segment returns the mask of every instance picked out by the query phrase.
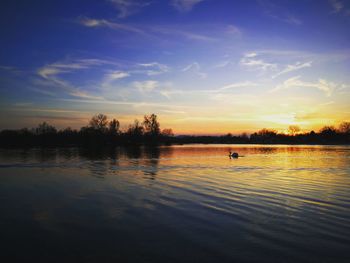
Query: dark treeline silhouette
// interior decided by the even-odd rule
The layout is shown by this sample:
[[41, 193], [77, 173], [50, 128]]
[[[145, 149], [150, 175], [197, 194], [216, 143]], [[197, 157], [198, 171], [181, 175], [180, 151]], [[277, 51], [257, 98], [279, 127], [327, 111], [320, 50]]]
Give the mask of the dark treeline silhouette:
[[87, 126], [83, 127], [79, 130], [75, 130], [70, 128], [59, 130], [45, 122], [32, 129], [25, 128], [18, 130], [2, 130], [0, 133], [0, 146], [4, 147], [21, 146], [78, 146], [121, 145], [154, 144], [176, 144], [199, 143], [209, 144], [213, 143], [222, 144], [350, 144], [350, 122], [344, 122], [337, 128], [330, 126], [326, 126], [317, 132], [312, 131], [301, 134], [299, 126], [291, 125], [288, 130], [288, 134], [279, 133], [274, 130], [268, 129], [263, 129], [250, 135], [244, 133], [238, 136], [230, 134], [219, 136], [187, 136], [189, 135], [174, 136], [172, 129], [160, 129], [160, 124], [155, 114], [145, 115], [142, 122], [136, 120], [123, 131], [120, 128], [120, 123], [117, 119], [109, 120], [105, 114], [97, 114], [91, 118]]
[[82, 127], [80, 130], [71, 129], [70, 127], [60, 130], [51, 125], [46, 122], [39, 124], [38, 127], [30, 129], [26, 128], [18, 130], [2, 130], [0, 133], [0, 146], [7, 146], [62, 146], [109, 145], [147, 144], [167, 144], [172, 142], [171, 139], [174, 135], [171, 129], [165, 129], [161, 131], [159, 122], [156, 114], [145, 115], [143, 122], [136, 120], [123, 132], [120, 128], [120, 123], [117, 119], [109, 120], [105, 114], [97, 114], [91, 118], [87, 126]]

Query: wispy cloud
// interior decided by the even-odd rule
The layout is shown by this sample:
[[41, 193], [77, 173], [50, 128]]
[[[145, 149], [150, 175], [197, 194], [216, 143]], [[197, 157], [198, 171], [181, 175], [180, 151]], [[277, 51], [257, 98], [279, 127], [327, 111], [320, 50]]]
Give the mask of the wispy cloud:
[[235, 64], [230, 60], [226, 60], [222, 61], [216, 64], [213, 68], [224, 68], [226, 67]]
[[274, 92], [293, 88], [314, 88], [319, 90], [325, 93], [325, 95], [329, 97], [330, 95], [340, 86], [336, 84], [323, 79], [320, 79], [316, 82], [307, 82], [300, 80], [300, 76], [296, 76], [288, 79], [281, 84], [276, 86], [274, 89], [270, 90], [270, 92]]
[[297, 26], [302, 25], [303, 21], [302, 23], [302, 20], [293, 15], [288, 15], [283, 18], [281, 18], [281, 20], [292, 25], [296, 25]]
[[265, 15], [274, 19], [293, 25], [298, 26], [302, 24], [303, 22], [301, 19], [292, 14], [287, 10], [286, 10], [281, 6], [277, 5], [274, 3], [268, 0], [258, 0], [258, 2], [262, 8], [263, 11]]
[[141, 93], [148, 93], [154, 91], [158, 86], [159, 85], [158, 81], [150, 80], [146, 80], [148, 81], [135, 81], [133, 84], [133, 86], [137, 88]]
[[246, 58], [252, 58], [257, 56], [258, 54], [255, 52], [251, 52], [247, 53], [243, 56]]
[[105, 76], [107, 81], [113, 81], [125, 78], [130, 76], [130, 73], [129, 72], [117, 71], [113, 71], [111, 72], [106, 74]]
[[231, 35], [240, 36], [242, 33], [241, 29], [236, 26], [231, 24], [232, 25], [228, 25], [226, 29], [226, 33], [230, 34]]
[[181, 35], [188, 39], [192, 40], [201, 41], [206, 41], [213, 42], [211, 41], [216, 41], [219, 39], [216, 39], [216, 38], [201, 34], [191, 32], [176, 30], [172, 32], [175, 33], [179, 35]]
[[109, 0], [107, 1], [111, 2], [114, 6], [119, 12], [118, 17], [120, 18], [124, 18], [134, 14], [138, 12], [143, 8], [151, 4], [152, 3], [147, 1], [141, 0]]
[[102, 100], [103, 98], [102, 96], [98, 96], [92, 95], [84, 91], [79, 90], [75, 88], [75, 89], [69, 92], [69, 95], [76, 97], [90, 99]]
[[347, 16], [350, 16], [350, 9], [346, 7], [346, 6], [343, 1], [337, 0], [329, 0], [329, 2], [331, 6], [332, 10], [331, 13], [338, 14], [343, 14]]
[[188, 96], [189, 94], [193, 95], [204, 94], [212, 94], [216, 96], [216, 95], [221, 94], [224, 96], [230, 93], [232, 89], [246, 87], [248, 88], [257, 86], [257, 84], [253, 82], [249, 81], [244, 81], [242, 82], [238, 82], [229, 84], [219, 88], [207, 89], [200, 89], [186, 90], [176, 89], [168, 90], [170, 89], [164, 90], [160, 90], [159, 93], [165, 97], [169, 99], [171, 99], [173, 95], [179, 95]]
[[182, 105], [175, 105], [167, 103], [154, 103], [150, 102], [132, 101], [118, 101], [102, 99], [103, 100], [89, 99], [57, 99], [61, 101], [71, 102], [82, 103], [93, 104], [114, 105], [123, 105], [135, 107], [147, 107], [151, 106], [165, 108], [174, 109], [178, 108], [180, 109], [191, 108], [195, 108], [194, 106]]
[[49, 96], [57, 96], [57, 94], [51, 91], [46, 90], [32, 87], [28, 88], [28, 89], [37, 93], [38, 93]]
[[245, 54], [243, 58], [240, 60], [240, 64], [244, 66], [265, 71], [266, 70], [275, 70], [277, 67], [278, 66], [274, 63], [268, 63], [261, 59], [257, 59], [257, 54], [253, 52], [254, 53], [249, 53]]
[[82, 25], [88, 27], [107, 27], [111, 29], [121, 31], [125, 31], [140, 34], [145, 34], [145, 32], [139, 28], [121, 23], [112, 22], [108, 20], [104, 19], [96, 19], [84, 17], [78, 18], [78, 22]]
[[200, 67], [199, 63], [195, 62], [193, 62], [182, 69], [183, 72], [191, 72], [196, 75], [197, 75], [202, 78], [206, 78], [207, 76], [207, 74], [201, 71], [201, 67]]
[[22, 73], [22, 71], [21, 70], [17, 68], [12, 66], [8, 66], [0, 65], [0, 71], [6, 71], [10, 73]]
[[273, 76], [273, 78], [275, 78], [281, 75], [291, 72], [299, 70], [303, 68], [310, 67], [311, 67], [312, 63], [312, 61], [307, 62], [303, 63], [298, 62], [294, 64], [291, 65], [287, 65], [284, 69]]
[[344, 4], [341, 1], [337, 0], [329, 0], [329, 4], [330, 3], [333, 10], [332, 12], [334, 13], [338, 13], [344, 8]]
[[17, 102], [13, 104], [13, 106], [18, 107], [25, 107], [33, 105], [33, 103], [31, 102]]
[[130, 76], [130, 73], [128, 72], [117, 70], [113, 70], [115, 71], [110, 71], [104, 75], [102, 82], [100, 85], [101, 87], [109, 89], [113, 83], [121, 79], [122, 79], [126, 78]]
[[154, 26], [148, 30], [155, 32], [153, 33], [160, 34], [174, 36], [178, 36], [183, 37], [189, 40], [199, 41], [203, 42], [214, 42], [218, 41], [218, 39], [212, 36], [208, 36], [208, 35], [196, 32], [188, 31], [190, 30], [185, 30], [184, 28], [180, 28], [168, 26]]
[[317, 106], [321, 107], [328, 106], [333, 104], [336, 102], [332, 101], [327, 101], [329, 102], [322, 103]]
[[74, 71], [83, 69], [87, 69], [93, 66], [101, 65], [106, 64], [111, 64], [111, 62], [103, 60], [97, 59], [80, 59], [75, 61], [67, 62], [58, 62], [51, 64], [45, 66], [37, 70], [37, 74], [47, 82], [43, 82], [43, 85], [47, 86], [51, 86], [58, 87], [66, 91], [70, 95], [76, 97], [95, 99], [102, 99], [102, 97], [98, 96], [91, 95], [86, 92], [81, 90], [73, 85], [67, 81], [58, 76], [65, 73], [69, 73]]
[[163, 112], [170, 114], [176, 114], [174, 115], [181, 114], [186, 114], [186, 112], [185, 111], [175, 110], [160, 110]]
[[150, 76], [157, 75], [168, 72], [169, 71], [169, 67], [167, 65], [156, 62], [152, 62], [150, 63], [139, 63], [138, 66], [145, 68], [146, 68], [146, 74]]
[[46, 79], [47, 79], [51, 76], [60, 75], [58, 74], [67, 73], [75, 70], [86, 69], [95, 66], [106, 64], [113, 64], [113, 62], [97, 59], [80, 59], [76, 60], [67, 62], [58, 62], [44, 66], [38, 70], [38, 74], [42, 77]]
[[205, 0], [172, 0], [171, 3], [172, 6], [176, 9], [181, 12], [188, 12], [192, 10], [194, 6], [204, 1]]
[[6, 66], [0, 65], [0, 70], [7, 70], [11, 71], [15, 69], [15, 68], [10, 66]]
[[236, 88], [243, 87], [252, 87], [257, 86], [257, 84], [253, 82], [249, 81], [244, 81], [246, 82], [241, 82], [229, 84], [224, 86], [218, 89], [220, 90], [218, 91], [222, 91]]
[[80, 17], [78, 20], [78, 23], [86, 27], [94, 28], [103, 27], [118, 31], [123, 31], [137, 34], [149, 37], [153, 39], [159, 39], [159, 34], [174, 36], [174, 35], [182, 37], [189, 40], [211, 42], [219, 40], [216, 38], [202, 34], [184, 30], [175, 27], [163, 26], [140, 26], [130, 25], [119, 23], [104, 19], [96, 19], [84, 17]]

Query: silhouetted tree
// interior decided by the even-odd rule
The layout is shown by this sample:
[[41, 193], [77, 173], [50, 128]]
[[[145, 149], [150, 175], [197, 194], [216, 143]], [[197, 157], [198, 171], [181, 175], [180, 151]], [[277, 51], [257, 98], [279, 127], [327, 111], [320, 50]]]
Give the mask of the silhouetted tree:
[[117, 135], [119, 132], [120, 124], [118, 120], [114, 119], [113, 120], [109, 122], [109, 133], [112, 135]]
[[37, 128], [35, 129], [35, 133], [39, 135], [51, 134], [55, 134], [57, 131], [55, 127], [48, 124], [49, 123], [44, 122], [40, 124], [39, 124]]
[[238, 136], [230, 134], [219, 136], [174, 136], [172, 129], [165, 129], [160, 132], [160, 125], [155, 114], [148, 115], [144, 116], [144, 120], [141, 124], [137, 119], [129, 126], [126, 132], [121, 132], [119, 120], [113, 119], [109, 123], [105, 114], [99, 114], [92, 117], [88, 126], [81, 128], [79, 132], [69, 127], [58, 132], [55, 127], [43, 122], [37, 127], [30, 130], [25, 128], [18, 130], [4, 130], [0, 131], [0, 147], [25, 146], [58, 146], [65, 145], [94, 146], [132, 145], [141, 144], [152, 145], [156, 144], [187, 143], [255, 143], [272, 144], [276, 143], [297, 144], [350, 144], [350, 122], [344, 122], [339, 125], [339, 130], [331, 126], [325, 126], [317, 133], [313, 131], [306, 133], [299, 133], [300, 128], [292, 124], [289, 129], [291, 135], [279, 134], [275, 130], [263, 129], [248, 136], [246, 133]]
[[173, 131], [171, 130], [173, 129], [163, 129], [161, 133], [163, 136], [169, 137], [173, 137], [174, 135]]
[[264, 129], [259, 130], [257, 133], [259, 136], [266, 137], [271, 137], [276, 136], [277, 132], [274, 130], [272, 130], [264, 128]]
[[250, 137], [251, 141], [255, 143], [275, 143], [277, 138], [277, 132], [273, 130], [270, 130], [265, 128], [260, 130], [256, 133], [253, 133]]
[[137, 119], [135, 121], [134, 119], [134, 124], [130, 125], [129, 126], [127, 132], [129, 135], [138, 137], [143, 135], [144, 128], [143, 127]]
[[350, 122], [342, 122], [339, 126], [339, 130], [342, 134], [343, 133], [349, 134], [350, 132]]
[[299, 133], [301, 129], [300, 128], [299, 126], [295, 125], [290, 125], [288, 128], [288, 130], [289, 134], [290, 134], [294, 136], [298, 133]]
[[337, 131], [334, 126], [324, 126], [320, 131], [321, 135], [326, 136], [332, 136], [336, 134], [337, 132]]
[[94, 130], [98, 130], [102, 132], [104, 132], [106, 131], [108, 122], [107, 117], [106, 115], [100, 113], [92, 117], [92, 118], [89, 122], [90, 127], [94, 129]]
[[28, 128], [23, 128], [19, 130], [18, 133], [19, 135], [23, 135], [27, 136], [32, 135], [32, 134]]
[[71, 127], [68, 127], [62, 130], [60, 130], [60, 133], [68, 135], [69, 134], [71, 134], [76, 131], [73, 131]]
[[245, 132], [243, 132], [240, 136], [241, 138], [246, 140], [250, 138], [249, 137], [247, 133]]
[[149, 115], [145, 115], [144, 118], [143, 124], [145, 133], [152, 136], [156, 136], [160, 134], [160, 125], [158, 121], [157, 120], [157, 115], [153, 114]]

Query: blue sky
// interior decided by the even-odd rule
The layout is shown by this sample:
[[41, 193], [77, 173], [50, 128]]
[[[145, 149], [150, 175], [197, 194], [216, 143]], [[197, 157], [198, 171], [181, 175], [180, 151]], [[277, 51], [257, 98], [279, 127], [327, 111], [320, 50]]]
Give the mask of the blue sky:
[[251, 132], [266, 127], [282, 131], [292, 124], [298, 125], [304, 130], [317, 129], [324, 125], [336, 125], [342, 121], [350, 121], [350, 77], [348, 73], [350, 64], [350, 1], [332, 0], [277, 1], [267, 0], [230, 1], [220, 0], [114, 0], [4, 1], [0, 5], [0, 129], [9, 128], [31, 127], [42, 121], [47, 121], [61, 128], [68, 126], [75, 128], [85, 125], [93, 114], [101, 112], [120, 120], [124, 128], [136, 118], [141, 119], [144, 114], [157, 113], [163, 128], [172, 128], [177, 133], [202, 133], [206, 134]]

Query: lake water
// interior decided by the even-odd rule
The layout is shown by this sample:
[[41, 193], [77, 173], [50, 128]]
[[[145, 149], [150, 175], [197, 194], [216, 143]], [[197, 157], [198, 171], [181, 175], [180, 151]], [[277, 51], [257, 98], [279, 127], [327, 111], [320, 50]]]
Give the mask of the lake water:
[[[63, 149], [0, 150], [0, 262], [191, 262], [350, 262], [350, 146], [280, 146], [190, 145], [153, 148], [120, 148], [104, 150], [87, 150], [75, 148]], [[229, 160], [227, 153], [230, 149], [237, 151], [244, 157]]]

